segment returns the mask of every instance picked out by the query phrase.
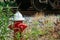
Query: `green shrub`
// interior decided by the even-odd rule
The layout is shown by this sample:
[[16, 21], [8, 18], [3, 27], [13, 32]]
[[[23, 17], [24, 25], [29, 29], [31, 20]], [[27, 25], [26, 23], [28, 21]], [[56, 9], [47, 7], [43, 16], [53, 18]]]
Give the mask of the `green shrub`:
[[6, 5], [7, 9], [4, 9], [3, 6], [0, 6], [0, 40], [8, 40], [8, 39], [10, 35], [8, 34], [12, 31], [8, 28], [9, 24], [9, 19], [13, 14], [8, 5], [7, 6]]

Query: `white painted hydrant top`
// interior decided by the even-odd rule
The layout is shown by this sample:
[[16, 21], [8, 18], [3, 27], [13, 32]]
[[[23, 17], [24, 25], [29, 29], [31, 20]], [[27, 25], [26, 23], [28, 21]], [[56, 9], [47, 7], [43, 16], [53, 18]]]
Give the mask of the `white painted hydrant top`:
[[21, 21], [25, 20], [21, 13], [18, 11], [14, 14], [14, 16], [10, 18], [9, 19], [9, 20], [16, 21]]
[[25, 20], [21, 13], [18, 11], [14, 14], [14, 16], [13, 21], [17, 21], [22, 20], [20, 21]]

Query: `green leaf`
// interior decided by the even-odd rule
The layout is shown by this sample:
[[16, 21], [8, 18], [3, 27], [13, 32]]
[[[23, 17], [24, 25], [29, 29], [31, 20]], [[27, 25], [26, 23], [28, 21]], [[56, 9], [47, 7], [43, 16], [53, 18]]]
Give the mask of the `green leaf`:
[[18, 32], [16, 36], [17, 39], [20, 40], [21, 34]]

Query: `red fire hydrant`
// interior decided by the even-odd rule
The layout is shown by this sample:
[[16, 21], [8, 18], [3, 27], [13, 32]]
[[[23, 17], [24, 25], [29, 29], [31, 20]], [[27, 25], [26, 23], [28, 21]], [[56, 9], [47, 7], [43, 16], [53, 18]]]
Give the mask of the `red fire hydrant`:
[[[21, 13], [19, 13], [19, 10], [14, 16], [14, 20], [13, 18], [14, 24], [9, 25], [9, 28], [12, 30], [14, 30], [14, 36], [14, 40], [18, 40], [17, 39], [15, 36], [18, 32], [21, 34], [27, 26], [27, 25], [23, 23], [24, 18], [23, 17]], [[20, 40], [22, 40], [21, 37]]]

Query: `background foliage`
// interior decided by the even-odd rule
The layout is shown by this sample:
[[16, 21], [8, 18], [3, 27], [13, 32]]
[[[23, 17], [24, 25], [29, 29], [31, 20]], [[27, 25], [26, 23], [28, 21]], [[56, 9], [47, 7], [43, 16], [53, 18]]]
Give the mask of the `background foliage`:
[[13, 14], [10, 7], [7, 5], [5, 9], [3, 6], [0, 6], [0, 40], [9, 40], [10, 34], [8, 34], [12, 31], [8, 28], [9, 24], [9, 19]]

